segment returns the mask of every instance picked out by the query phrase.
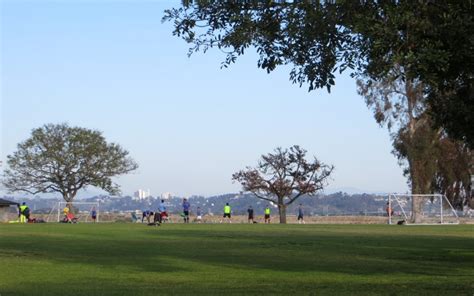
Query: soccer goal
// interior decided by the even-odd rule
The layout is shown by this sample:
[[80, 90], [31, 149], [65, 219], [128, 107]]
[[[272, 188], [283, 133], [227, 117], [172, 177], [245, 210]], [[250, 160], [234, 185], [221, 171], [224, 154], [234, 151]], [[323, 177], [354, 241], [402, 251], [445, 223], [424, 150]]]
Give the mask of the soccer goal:
[[95, 222], [99, 222], [99, 202], [69, 202], [71, 203], [63, 202], [58, 202], [57, 206], [54, 207], [51, 212], [52, 214], [55, 210], [57, 213], [57, 223], [63, 220], [66, 214], [65, 208], [69, 209], [68, 211], [73, 214], [74, 218], [81, 223], [94, 222], [92, 216], [92, 212], [95, 211], [96, 217]]
[[452, 224], [459, 224], [459, 219], [455, 210], [445, 195], [439, 194], [390, 194], [388, 198], [388, 209], [391, 209], [387, 213], [389, 217], [389, 224], [393, 224], [403, 220], [408, 225], [429, 225]]

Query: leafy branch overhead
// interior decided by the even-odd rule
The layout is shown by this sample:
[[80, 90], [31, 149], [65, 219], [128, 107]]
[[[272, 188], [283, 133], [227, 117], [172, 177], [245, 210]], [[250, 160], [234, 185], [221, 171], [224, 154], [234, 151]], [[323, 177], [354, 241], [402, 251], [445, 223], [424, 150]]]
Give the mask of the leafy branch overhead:
[[335, 82], [335, 73], [349, 69], [352, 76], [363, 75], [375, 80], [382, 79], [399, 64], [405, 68], [401, 80], [421, 81], [436, 124], [444, 128], [452, 137], [462, 140], [474, 147], [474, 83], [474, 24], [471, 1], [453, 1], [183, 1], [181, 7], [166, 10], [163, 21], [172, 21], [174, 25], [173, 33], [191, 44], [190, 53], [216, 48], [225, 51], [224, 68], [233, 63], [250, 48], [255, 49], [259, 56], [257, 66], [270, 72], [280, 65], [293, 65], [288, 78], [299, 85], [307, 85], [310, 91], [319, 88], [331, 89]]
[[225, 2], [218, 1], [205, 4], [200, 3], [184, 5], [183, 7], [166, 10], [163, 20], [174, 21], [175, 27], [173, 34], [182, 38], [192, 45], [188, 54], [200, 51], [206, 52], [210, 48], [217, 47], [227, 54], [222, 66], [226, 67], [236, 61], [238, 56], [243, 55], [248, 48], [254, 47], [259, 55], [258, 66], [269, 73], [274, 70], [277, 66], [285, 64], [293, 64], [294, 68], [290, 73], [291, 82], [301, 85], [308, 83], [310, 90], [327, 86], [328, 91], [334, 83], [334, 70], [344, 54], [341, 70], [355, 65], [350, 61], [351, 53], [344, 53], [352, 47], [353, 38], [348, 33], [347, 29], [337, 26], [339, 14], [336, 10], [331, 10], [331, 14], [326, 14], [326, 9], [330, 8], [324, 4], [315, 4], [322, 9], [314, 9], [313, 4], [302, 2], [291, 4], [283, 2]]
[[9, 191], [20, 191], [33, 194], [59, 192], [67, 202], [72, 201], [80, 189], [91, 186], [103, 189], [112, 194], [119, 192], [119, 186], [112, 181], [112, 177], [131, 172], [139, 166], [129, 157], [129, 153], [119, 145], [114, 143], [107, 143], [101, 132], [78, 127], [70, 127], [66, 124], [48, 124], [33, 130], [30, 138], [18, 145], [17, 151], [7, 157], [8, 168], [5, 172], [4, 185]]

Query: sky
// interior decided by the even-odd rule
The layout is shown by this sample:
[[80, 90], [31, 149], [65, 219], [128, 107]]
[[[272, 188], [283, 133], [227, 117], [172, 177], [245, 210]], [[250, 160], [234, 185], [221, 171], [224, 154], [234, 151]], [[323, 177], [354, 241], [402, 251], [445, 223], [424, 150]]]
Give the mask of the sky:
[[[3, 0], [1, 4], [1, 159], [5, 165], [6, 156], [14, 152], [18, 143], [28, 138], [32, 129], [48, 123], [62, 123], [100, 130], [108, 141], [115, 142], [127, 149], [140, 166], [134, 173], [116, 178], [124, 194], [131, 194], [138, 189], [149, 189], [154, 196], [167, 191], [179, 196], [200, 195], [206, 196], [239, 191], [241, 186], [231, 181], [232, 173], [257, 163], [260, 156], [280, 147], [299, 145], [323, 162], [334, 165], [335, 169], [326, 191], [407, 192], [407, 184], [395, 157], [391, 153], [391, 141], [387, 130], [378, 126], [361, 97], [357, 95], [355, 81], [345, 74], [337, 76], [336, 85], [329, 95], [326, 90], [308, 92], [306, 86], [300, 87], [289, 82], [289, 67], [282, 67], [269, 74], [257, 67], [257, 54], [250, 51], [227, 69], [220, 69], [225, 55], [217, 49], [187, 57], [189, 45], [172, 34], [172, 24], [161, 22], [164, 10], [178, 4], [165, 1], [101, 1], [15, 1]], [[88, 189], [85, 194], [95, 194], [95, 189]]]

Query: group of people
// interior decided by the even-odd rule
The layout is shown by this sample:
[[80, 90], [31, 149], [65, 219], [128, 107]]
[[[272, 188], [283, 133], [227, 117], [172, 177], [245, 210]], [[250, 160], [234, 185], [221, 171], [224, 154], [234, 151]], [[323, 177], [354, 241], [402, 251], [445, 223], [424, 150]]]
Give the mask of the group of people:
[[[184, 197], [182, 204], [183, 212], [182, 216], [184, 220], [184, 223], [189, 223], [189, 219], [191, 206], [190, 201], [185, 198]], [[198, 223], [201, 223], [202, 221], [202, 212], [200, 207], [197, 207], [196, 212], [196, 220], [194, 220]]]
[[[18, 205], [18, 221], [16, 222], [23, 223], [43, 223], [47, 221], [39, 218], [33, 218], [31, 215], [31, 211], [25, 201]], [[58, 222], [65, 223], [78, 223], [78, 218], [74, 215], [72, 209], [71, 211], [70, 205], [66, 205], [63, 209], [63, 219]], [[98, 213], [95, 207], [93, 207], [90, 212], [90, 217], [93, 223], [97, 222]]]
[[[157, 211], [144, 210], [142, 213], [142, 223], [146, 220], [148, 224], [153, 225], [161, 224], [169, 219], [169, 217], [164, 199], [163, 201], [162, 199]], [[21, 205], [18, 205], [18, 214], [20, 223], [25, 223], [30, 221], [30, 210], [24, 201]], [[191, 204], [185, 197], [182, 202], [182, 209], [183, 211], [181, 215], [184, 219], [184, 223], [189, 223], [190, 219], [190, 214]], [[66, 223], [77, 223], [77, 219], [72, 212], [69, 206], [66, 206], [63, 211], [64, 216], [61, 222]], [[223, 209], [223, 220], [220, 222], [225, 222], [232, 223], [232, 210], [230, 204], [226, 203]], [[271, 219], [271, 212], [270, 205], [268, 205], [264, 210], [264, 223], [270, 223]], [[248, 223], [256, 223], [254, 213], [252, 206], [249, 206], [247, 210], [248, 216]], [[200, 207], [197, 206], [195, 223], [196, 222], [201, 224], [203, 215]], [[304, 223], [302, 204], [300, 204], [298, 210], [298, 223]], [[97, 212], [94, 206], [90, 213], [92, 222], [96, 222], [97, 218]]]
[[[78, 219], [72, 212], [69, 205], [66, 205], [63, 210], [64, 217], [62, 218], [64, 219], [59, 222], [66, 223], [77, 223], [78, 221]], [[90, 216], [93, 223], [96, 223], [97, 221], [97, 211], [95, 207], [93, 207], [90, 212]]]
[[[142, 224], [146, 218], [149, 225], [161, 224], [169, 219], [169, 217], [166, 206], [164, 200], [161, 200], [158, 210], [154, 212], [150, 210], [144, 210], [142, 213]], [[190, 214], [191, 204], [185, 197], [182, 202], [182, 208], [183, 210], [181, 215], [184, 219], [184, 223], [189, 223], [190, 219]], [[196, 213], [196, 222], [202, 222], [202, 214], [201, 209], [202, 208], [198, 207]]]
[[[164, 218], [168, 218], [168, 214], [165, 205], [164, 200], [161, 201], [158, 212], [153, 213], [151, 210], [143, 211], [142, 222], [147, 219], [148, 223], [152, 223], [150, 218], [154, 217], [154, 223], [158, 222], [161, 223]], [[190, 215], [191, 205], [188, 199], [183, 198], [182, 205], [182, 212], [181, 216], [183, 217], [184, 223], [189, 223], [190, 219]], [[223, 218], [220, 222], [232, 223], [232, 210], [230, 204], [226, 203], [223, 209]], [[271, 208], [268, 204], [264, 210], [264, 223], [270, 224], [271, 220]], [[250, 205], [247, 210], [248, 216], [248, 223], [257, 223], [255, 220], [254, 209]], [[303, 207], [301, 203], [298, 208], [298, 215], [297, 219], [298, 223], [305, 224], [304, 217]], [[194, 222], [201, 223], [203, 215], [200, 207], [197, 207], [196, 214], [196, 218]]]
[[[297, 220], [299, 224], [305, 224], [304, 217], [303, 207], [301, 203], [298, 208], [298, 213]], [[267, 205], [267, 206], [264, 210], [264, 223], [265, 223], [269, 224], [271, 220], [271, 210], [269, 205]], [[254, 219], [254, 211], [251, 205], [247, 210], [248, 216], [248, 223], [257, 223]]]
[[[149, 225], [155, 225], [160, 224], [168, 220], [169, 216], [167, 210], [164, 199], [163, 201], [162, 199], [157, 211], [144, 210], [142, 213], [142, 224], [146, 220]], [[21, 205], [18, 205], [18, 215], [20, 223], [26, 223], [30, 221], [30, 210], [24, 201]], [[185, 197], [182, 202], [182, 207], [183, 211], [181, 215], [184, 219], [184, 223], [189, 223], [190, 219], [190, 214], [191, 204]], [[60, 222], [67, 223], [77, 223], [77, 219], [71, 211], [69, 206], [67, 206], [63, 209], [64, 219]], [[223, 210], [223, 220], [220, 222], [225, 222], [232, 223], [232, 210], [230, 204], [226, 203]], [[264, 211], [264, 223], [270, 223], [271, 219], [271, 212], [270, 205], [267, 205]], [[247, 210], [248, 216], [248, 223], [256, 223], [254, 213], [252, 206], [249, 206]], [[300, 204], [298, 210], [298, 223], [305, 223], [302, 204]], [[203, 215], [200, 207], [197, 207], [195, 221], [201, 224]], [[97, 219], [97, 212], [94, 206], [90, 212], [91, 220], [95, 223]]]
[[144, 210], [142, 213], [142, 224], [146, 218], [148, 225], [159, 225], [164, 222], [168, 220], [169, 216], [167, 210], [164, 199], [163, 201], [162, 199], [161, 202], [159, 206], [158, 205], [158, 210], [154, 212], [149, 210]]
[[43, 223], [46, 222], [42, 219], [33, 218], [31, 215], [31, 210], [25, 202], [20, 203], [22, 204], [18, 204], [18, 220], [16, 221], [11, 221], [11, 223]]
[[[190, 213], [191, 205], [189, 201], [185, 197], [182, 202], [182, 206], [183, 212], [181, 216], [183, 217], [184, 221], [184, 223], [189, 223], [190, 217], [189, 219]], [[227, 220], [230, 224], [231, 222], [231, 208], [228, 202], [224, 207], [224, 212], [223, 216], [224, 220]], [[197, 207], [196, 212], [196, 217], [195, 221], [201, 224], [203, 215], [200, 207]]]

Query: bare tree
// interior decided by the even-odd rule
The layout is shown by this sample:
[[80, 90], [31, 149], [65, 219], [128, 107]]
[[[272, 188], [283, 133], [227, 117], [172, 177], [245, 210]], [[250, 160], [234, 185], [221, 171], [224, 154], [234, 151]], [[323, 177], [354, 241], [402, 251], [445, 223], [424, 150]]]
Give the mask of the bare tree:
[[318, 191], [323, 189], [334, 167], [321, 163], [315, 156], [312, 162], [305, 159], [307, 151], [296, 145], [288, 149], [276, 148], [273, 153], [263, 155], [256, 168], [249, 167], [233, 174], [232, 179], [242, 184], [243, 190], [253, 193], [258, 198], [276, 204], [279, 210], [280, 223], [286, 223], [286, 208], [296, 200], [303, 195], [313, 195]]
[[107, 143], [101, 132], [77, 127], [70, 127], [66, 124], [48, 124], [33, 130], [30, 138], [19, 144], [17, 151], [7, 157], [8, 168], [2, 181], [6, 188], [12, 192], [17, 191], [26, 192], [31, 194], [60, 192], [66, 202], [72, 202], [79, 190], [89, 186], [94, 186], [105, 190], [111, 193], [118, 193], [119, 185], [113, 183], [111, 178], [134, 170], [139, 166], [128, 155], [129, 153], [116, 143]]

